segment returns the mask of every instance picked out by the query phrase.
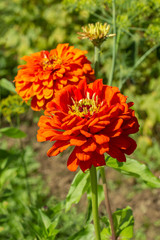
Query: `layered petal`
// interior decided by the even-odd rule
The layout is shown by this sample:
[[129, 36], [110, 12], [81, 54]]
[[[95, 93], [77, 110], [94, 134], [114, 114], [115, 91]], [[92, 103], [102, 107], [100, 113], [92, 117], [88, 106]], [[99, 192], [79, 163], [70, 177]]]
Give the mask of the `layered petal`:
[[[56, 92], [64, 88], [64, 86], [71, 85], [75, 85], [83, 80], [87, 80], [87, 82], [91, 82], [95, 79], [94, 75], [94, 71], [91, 66], [89, 61], [85, 55], [88, 51], [82, 51], [73, 47], [68, 44], [58, 44], [57, 48], [50, 51], [51, 52], [45, 51], [38, 52], [22, 58], [27, 63], [19, 66], [18, 74], [15, 78], [16, 91], [22, 98], [25, 102], [32, 98], [31, 105], [32, 109], [38, 111], [46, 108], [47, 103], [51, 101], [54, 97]], [[61, 95], [60, 104], [62, 108], [66, 108], [65, 101], [63, 105], [62, 103], [66, 96]]]
[[126, 160], [125, 154], [131, 154], [136, 148], [136, 143], [129, 135], [138, 131], [139, 125], [133, 110], [131, 108], [134, 103], [126, 103], [127, 97], [121, 94], [118, 88], [103, 85], [102, 80], [98, 80], [88, 85], [87, 84], [86, 80], [82, 80], [77, 86], [68, 86], [64, 88], [55, 95], [55, 99], [51, 102], [47, 104], [47, 108], [44, 116], [40, 118], [39, 125], [38, 135], [37, 137], [38, 141], [56, 141], [53, 146], [48, 152], [48, 156], [55, 156], [66, 149], [70, 146], [76, 146], [68, 159], [67, 166], [70, 171], [75, 171], [79, 166], [84, 173], [88, 169], [90, 169], [92, 165], [96, 167], [105, 165], [104, 153], [106, 153], [120, 162], [125, 162]]

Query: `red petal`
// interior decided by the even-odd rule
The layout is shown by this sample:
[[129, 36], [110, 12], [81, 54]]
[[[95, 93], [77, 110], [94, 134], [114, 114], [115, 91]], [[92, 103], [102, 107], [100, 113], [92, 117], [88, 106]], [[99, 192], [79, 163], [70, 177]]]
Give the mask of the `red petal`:
[[90, 169], [92, 165], [92, 161], [88, 160], [90, 161], [79, 161], [79, 166], [84, 173], [87, 169]]
[[104, 154], [101, 155], [95, 152], [93, 155], [93, 157], [92, 162], [95, 167], [102, 166], [106, 165], [105, 161]]
[[111, 146], [109, 146], [109, 151], [106, 152], [112, 157], [115, 158], [120, 162], [126, 162], [126, 158], [123, 152], [118, 148], [114, 146], [109, 145]]
[[103, 126], [96, 125], [92, 126], [89, 128], [91, 133], [96, 133], [100, 131], [106, 127], [104, 126]]
[[129, 155], [133, 153], [137, 146], [136, 142], [134, 142], [136, 141], [131, 138], [129, 136], [128, 138], [130, 142], [130, 147], [125, 150], [124, 152]]

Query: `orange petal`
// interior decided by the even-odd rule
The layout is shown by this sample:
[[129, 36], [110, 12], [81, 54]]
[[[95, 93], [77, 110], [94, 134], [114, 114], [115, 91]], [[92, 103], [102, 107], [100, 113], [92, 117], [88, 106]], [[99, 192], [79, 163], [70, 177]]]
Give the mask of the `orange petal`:
[[101, 155], [108, 151], [109, 151], [109, 144], [108, 143], [104, 143], [104, 144], [97, 146], [96, 150], [98, 154], [99, 153]]
[[67, 149], [70, 145], [71, 144], [65, 141], [56, 141], [54, 145], [48, 150], [47, 154], [50, 158], [50, 156], [55, 156], [59, 154], [61, 152], [62, 152]]
[[103, 134], [100, 134], [96, 135], [96, 133], [93, 137], [93, 138], [96, 142], [96, 143], [100, 144], [100, 145], [104, 143], [109, 142], [110, 138], [107, 136]]
[[88, 141], [87, 140], [85, 137], [81, 136], [78, 137], [72, 137], [71, 141], [70, 139], [70, 144], [73, 145], [77, 146], [81, 146]]
[[79, 161], [76, 156], [75, 151], [73, 151], [69, 157], [68, 161], [67, 162], [67, 168], [71, 171], [76, 171], [78, 167], [79, 163]]
[[91, 152], [95, 151], [97, 146], [95, 142], [91, 139], [88, 139], [86, 143], [81, 147], [84, 152]]
[[81, 161], [88, 161], [90, 159], [91, 155], [91, 153], [85, 153], [81, 151], [83, 150], [79, 149], [78, 152], [76, 148], [76, 157]]
[[81, 134], [82, 134], [86, 137], [88, 138], [92, 136], [92, 134], [86, 131], [82, 130], [80, 130]]

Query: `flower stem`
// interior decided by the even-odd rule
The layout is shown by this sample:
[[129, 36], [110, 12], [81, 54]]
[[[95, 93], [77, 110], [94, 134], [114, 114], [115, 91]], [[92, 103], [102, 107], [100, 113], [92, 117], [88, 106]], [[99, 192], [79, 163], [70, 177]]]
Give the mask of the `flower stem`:
[[98, 203], [97, 186], [97, 174], [96, 169], [92, 164], [92, 167], [90, 169], [90, 175], [91, 183], [92, 199], [92, 210], [94, 225], [95, 230], [96, 240], [101, 240], [100, 233], [100, 229], [98, 213]]
[[116, 240], [116, 236], [115, 233], [113, 220], [112, 215], [110, 203], [109, 198], [107, 184], [106, 180], [104, 167], [101, 167], [100, 170], [103, 183], [103, 186], [105, 198], [105, 203], [108, 214], [109, 219], [111, 228], [112, 236], [112, 240]]
[[95, 76], [98, 77], [99, 66], [100, 60], [100, 46], [94, 46], [94, 62]]
[[[113, 39], [113, 44], [112, 59], [112, 66], [110, 74], [110, 78], [109, 79], [108, 85], [112, 86], [112, 83], [115, 66], [116, 56], [116, 35], [115, 36]], [[116, 0], [112, 0], [112, 7], [113, 23], [113, 33], [116, 34], [116, 9], [115, 4], [116, 6], [115, 1]]]

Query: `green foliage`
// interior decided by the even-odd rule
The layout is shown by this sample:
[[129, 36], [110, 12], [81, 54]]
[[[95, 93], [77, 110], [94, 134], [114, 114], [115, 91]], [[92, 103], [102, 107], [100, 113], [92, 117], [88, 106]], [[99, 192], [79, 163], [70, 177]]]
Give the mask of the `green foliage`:
[[[14, 146], [11, 150], [0, 149], [0, 226], [0, 239], [34, 240], [45, 240], [54, 239], [63, 240], [67, 239], [79, 231], [83, 222], [83, 218], [82, 214], [77, 214], [76, 210], [73, 207], [68, 214], [64, 214], [65, 203], [48, 197], [48, 189], [44, 188], [44, 184], [38, 172], [39, 164], [34, 159], [34, 152], [30, 146], [25, 146], [25, 149], [18, 149]], [[24, 161], [27, 169], [27, 177], [24, 165]], [[28, 193], [28, 191], [30, 191], [30, 197]], [[88, 230], [86, 230], [87, 235]]]
[[66, 211], [68, 211], [73, 203], [77, 203], [79, 202], [81, 198], [84, 193], [85, 191], [86, 193], [88, 186], [89, 188], [89, 172], [84, 173], [80, 170], [76, 175], [71, 185], [70, 189], [66, 198]]
[[94, 239], [94, 228], [93, 224], [89, 224], [84, 227], [78, 232], [72, 236], [67, 239], [69, 240], [87, 240]]
[[136, 160], [130, 159], [132, 158], [127, 158], [126, 162], [118, 162], [117, 160], [110, 157], [106, 157], [106, 165], [109, 167], [111, 167], [116, 170], [127, 175], [132, 176], [139, 178], [145, 182], [148, 186], [155, 188], [160, 188], [160, 180], [153, 175], [152, 173], [145, 164], [142, 164]]
[[6, 79], [4, 78], [3, 77], [0, 81], [0, 87], [7, 89], [7, 90], [12, 92], [15, 93], [16, 93], [14, 85]]
[[16, 117], [18, 118], [19, 116], [20, 115], [26, 112], [27, 110], [27, 105], [24, 103], [19, 95], [9, 95], [8, 97], [1, 100], [0, 112], [9, 123], [11, 123], [13, 118]]
[[[134, 220], [132, 211], [130, 207], [126, 207], [125, 209], [118, 209], [115, 213], [114, 211], [113, 216], [114, 226], [116, 230], [116, 237], [120, 237], [117, 239], [121, 239], [128, 240], [133, 238], [133, 232]], [[111, 238], [111, 230], [110, 228], [108, 219], [105, 217], [103, 217], [103, 221], [107, 226], [107, 228], [104, 228], [101, 233], [101, 236], [102, 240], [106, 240]]]
[[5, 127], [7, 128], [2, 128], [0, 129], [0, 133], [1, 133], [9, 137], [14, 138], [22, 138], [26, 137], [26, 134], [22, 131], [16, 128], [10, 127]]

